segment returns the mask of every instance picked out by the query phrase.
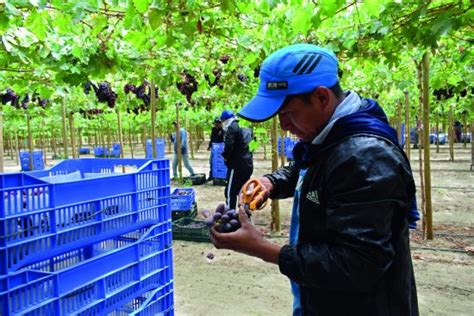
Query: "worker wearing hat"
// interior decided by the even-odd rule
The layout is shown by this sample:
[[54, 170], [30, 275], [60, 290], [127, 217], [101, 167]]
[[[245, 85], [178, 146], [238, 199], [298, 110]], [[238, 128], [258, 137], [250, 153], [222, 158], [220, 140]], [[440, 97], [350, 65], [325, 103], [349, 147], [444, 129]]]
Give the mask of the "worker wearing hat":
[[224, 193], [226, 199], [226, 203], [231, 209], [235, 209], [237, 206], [238, 195], [243, 184], [251, 177], [253, 170], [253, 156], [249, 149], [249, 144], [251, 140], [251, 132], [246, 128], [240, 127], [237, 118], [231, 110], [224, 110], [220, 116], [225, 134], [224, 139], [224, 149], [222, 153], [227, 168], [226, 185]]
[[410, 252], [408, 228], [415, 226], [418, 215], [415, 198], [415, 186], [409, 162], [398, 143], [396, 132], [389, 126], [385, 114], [376, 101], [363, 98], [352, 91], [343, 91], [339, 83], [337, 58], [332, 51], [310, 44], [297, 44], [280, 49], [269, 56], [262, 64], [258, 92], [238, 113], [240, 117], [253, 122], [263, 122], [277, 115], [282, 129], [296, 135], [301, 141], [293, 149], [294, 161], [270, 174], [258, 178], [263, 185], [262, 193], [273, 199], [293, 198], [288, 245], [281, 246], [265, 239], [257, 228], [250, 224], [245, 213], [240, 209], [241, 228], [233, 233], [219, 233], [212, 228], [210, 237], [216, 247], [230, 249], [253, 256], [278, 265], [279, 270], [290, 279], [293, 296], [293, 315], [418, 315], [417, 295]]

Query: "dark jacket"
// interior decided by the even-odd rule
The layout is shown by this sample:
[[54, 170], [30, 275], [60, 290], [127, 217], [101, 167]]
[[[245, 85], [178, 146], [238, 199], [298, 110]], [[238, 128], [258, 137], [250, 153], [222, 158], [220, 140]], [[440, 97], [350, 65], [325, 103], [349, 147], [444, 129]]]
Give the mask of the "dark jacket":
[[224, 157], [226, 166], [231, 169], [253, 168], [253, 156], [249, 149], [248, 143], [244, 140], [244, 136], [240, 127], [237, 120], [234, 120], [230, 125], [225, 132], [224, 141], [225, 145], [222, 155]]
[[216, 127], [214, 126], [212, 129], [211, 133], [210, 140], [208, 147], [208, 149], [211, 149], [212, 147], [212, 143], [222, 143], [224, 140], [224, 132], [222, 128]]
[[[416, 289], [410, 253], [407, 216], [415, 193], [415, 186], [410, 167], [399, 147], [384, 138], [372, 135], [357, 134], [346, 138], [319, 151], [318, 159], [309, 166], [301, 189], [299, 241], [297, 247], [283, 246], [279, 258], [280, 271], [299, 284], [303, 315], [418, 315]], [[285, 198], [293, 196], [299, 172], [297, 165], [293, 163], [267, 176], [275, 186], [271, 198]]]

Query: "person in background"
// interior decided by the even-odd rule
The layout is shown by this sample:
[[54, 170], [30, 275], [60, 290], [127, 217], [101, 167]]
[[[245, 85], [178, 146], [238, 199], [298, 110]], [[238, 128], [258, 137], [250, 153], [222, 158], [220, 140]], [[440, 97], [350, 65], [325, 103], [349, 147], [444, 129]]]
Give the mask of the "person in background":
[[253, 172], [253, 156], [249, 149], [249, 144], [252, 137], [248, 129], [245, 129], [240, 127], [237, 119], [231, 110], [224, 110], [221, 115], [220, 119], [223, 125], [224, 133], [224, 150], [222, 154], [225, 163], [228, 169], [226, 178], [227, 182], [225, 189], [226, 204], [232, 209], [236, 209], [237, 199], [239, 193], [242, 186], [251, 176]]
[[[181, 146], [180, 148], [182, 161], [185, 167], [189, 172], [192, 177], [195, 173], [189, 161], [188, 153], [187, 136], [187, 132], [182, 126], [180, 129], [180, 138]], [[173, 179], [177, 178], [178, 174], [177, 172], [178, 160], [178, 145], [176, 141], [176, 131], [170, 135], [170, 139], [174, 144], [173, 168]], [[177, 122], [174, 120], [173, 124], [176, 130]]]
[[282, 129], [295, 135], [302, 140], [293, 149], [294, 162], [258, 179], [262, 185], [254, 194], [255, 202], [260, 203], [267, 197], [274, 199], [293, 198], [288, 245], [281, 246], [265, 239], [260, 231], [252, 225], [242, 207], [238, 210], [241, 227], [234, 233], [219, 233], [211, 228], [211, 240], [217, 248], [231, 249], [278, 265], [279, 271], [290, 279], [293, 296], [293, 315], [418, 315], [417, 295], [409, 242], [409, 227], [415, 227], [419, 216], [416, 206], [415, 193], [416, 189], [409, 161], [398, 143], [396, 131], [389, 126], [386, 115], [375, 100], [363, 98], [353, 91], [343, 91], [339, 83], [337, 58], [332, 51], [311, 44], [296, 44], [276, 51], [263, 62], [260, 72], [260, 84], [256, 96], [239, 112], [239, 116], [252, 122], [263, 122], [277, 115]]
[[224, 133], [221, 120], [217, 117], [214, 121], [214, 125], [211, 132], [210, 141], [207, 150], [211, 151], [210, 160], [210, 166], [209, 177], [206, 181], [210, 181], [213, 179], [212, 174], [213, 167], [212, 165], [213, 157], [212, 144], [215, 143], [222, 143], [224, 140]]
[[453, 125], [455, 137], [455, 142], [459, 143], [462, 142], [463, 137], [462, 136], [462, 130], [463, 126], [461, 122], [457, 120], [456, 120]]

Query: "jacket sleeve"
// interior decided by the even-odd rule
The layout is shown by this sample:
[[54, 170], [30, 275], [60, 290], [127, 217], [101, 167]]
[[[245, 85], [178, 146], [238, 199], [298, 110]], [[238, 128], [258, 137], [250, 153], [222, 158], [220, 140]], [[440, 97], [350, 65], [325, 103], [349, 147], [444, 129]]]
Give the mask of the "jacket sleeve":
[[230, 159], [232, 154], [234, 151], [235, 144], [236, 142], [236, 138], [238, 130], [238, 125], [236, 124], [231, 124], [228, 128], [226, 134], [225, 132], [224, 145], [224, 151], [222, 152], [222, 156], [226, 159]]
[[409, 166], [404, 160], [398, 149], [376, 138], [365, 138], [364, 142], [348, 144], [341, 147], [328, 157], [332, 167], [326, 167], [324, 178], [327, 194], [327, 207], [325, 211], [327, 219], [327, 229], [331, 235], [326, 242], [300, 244], [295, 247], [285, 246], [280, 250], [279, 263], [280, 271], [291, 279], [306, 287], [325, 288], [335, 290], [364, 291], [370, 290], [378, 281], [392, 264], [394, 252], [391, 242], [392, 230], [392, 221], [395, 211], [401, 212], [408, 209], [411, 198], [408, 196], [406, 186], [414, 186]]
[[294, 193], [299, 175], [299, 170], [293, 161], [290, 164], [279, 169], [270, 174], [264, 175], [265, 177], [269, 178], [273, 185], [273, 190], [270, 196], [271, 199], [282, 199], [294, 196]]

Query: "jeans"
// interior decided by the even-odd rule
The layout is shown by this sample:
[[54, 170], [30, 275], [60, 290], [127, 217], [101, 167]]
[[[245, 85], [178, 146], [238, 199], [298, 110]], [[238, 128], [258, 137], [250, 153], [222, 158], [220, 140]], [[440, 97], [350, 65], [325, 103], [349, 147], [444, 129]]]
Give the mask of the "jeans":
[[[194, 175], [194, 171], [192, 167], [189, 162], [188, 154], [182, 154], [181, 157], [185, 168], [189, 171], [190, 175]], [[177, 155], [175, 154], [173, 158], [173, 177], [177, 177], [177, 173], [178, 159]]]

